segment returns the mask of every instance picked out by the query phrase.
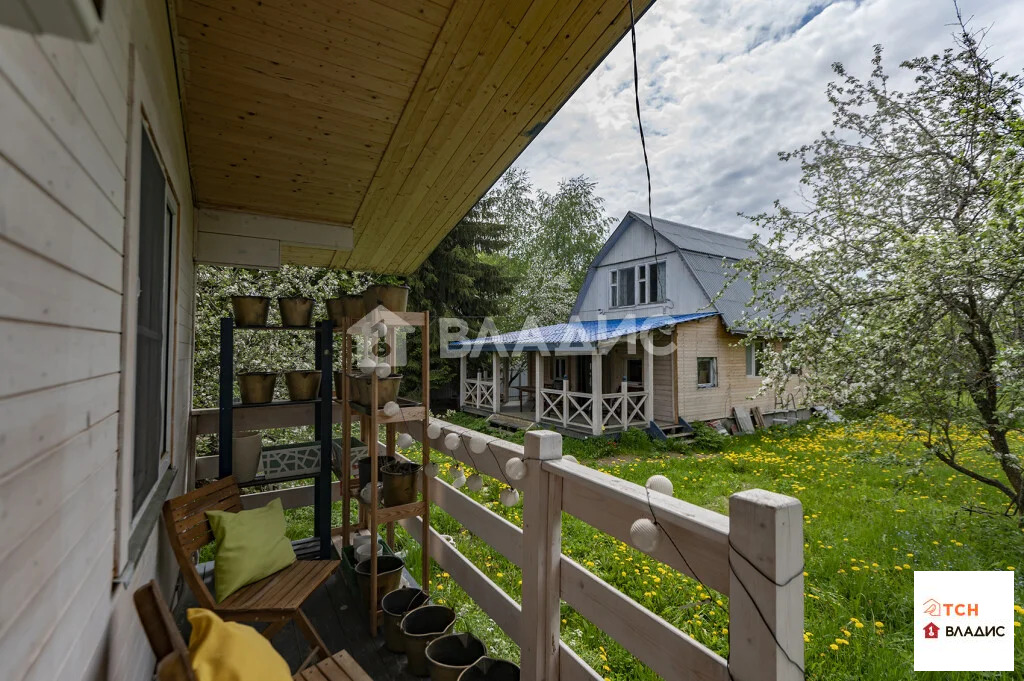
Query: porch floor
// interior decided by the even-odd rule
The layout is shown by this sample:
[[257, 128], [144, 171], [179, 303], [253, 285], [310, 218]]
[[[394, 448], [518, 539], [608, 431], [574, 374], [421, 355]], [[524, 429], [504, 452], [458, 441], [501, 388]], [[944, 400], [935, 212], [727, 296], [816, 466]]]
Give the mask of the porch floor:
[[[407, 671], [405, 654], [392, 653], [386, 649], [382, 635], [375, 638], [370, 637], [367, 615], [357, 603], [345, 582], [343, 571], [341, 567], [307, 601], [303, 610], [323, 639], [331, 653], [347, 650], [373, 681], [422, 681]], [[294, 673], [310, 651], [308, 643], [292, 622], [272, 639], [275, 649], [286, 659]], [[175, 618], [187, 642], [192, 630], [186, 618], [186, 608], [198, 606], [192, 593], [186, 588], [175, 612]], [[201, 573], [209, 583], [213, 563], [206, 563], [199, 566]], [[403, 576], [403, 583], [413, 583], [407, 570]]]

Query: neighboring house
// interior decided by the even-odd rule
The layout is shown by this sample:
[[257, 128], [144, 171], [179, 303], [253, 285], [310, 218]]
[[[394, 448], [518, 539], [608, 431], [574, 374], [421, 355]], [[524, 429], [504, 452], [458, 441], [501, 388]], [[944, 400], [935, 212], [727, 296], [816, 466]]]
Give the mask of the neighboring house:
[[[452, 344], [454, 350], [492, 351], [492, 366], [462, 377], [462, 406], [471, 411], [516, 411], [520, 417], [562, 426], [565, 430], [592, 434], [655, 423], [667, 432], [682, 420], [701, 421], [731, 417], [734, 409], [760, 408], [764, 413], [791, 412], [802, 406], [802, 382], [795, 378], [781, 397], [769, 392], [757, 395], [762, 385], [760, 343], [740, 344], [749, 331], [742, 320], [753, 291], [744, 275], [729, 283], [739, 260], [753, 255], [745, 239], [667, 221], [629, 212], [615, 229], [591, 265], [567, 324]], [[529, 368], [526, 384], [506, 386], [502, 377], [496, 384], [492, 377], [509, 375], [502, 354], [526, 354]]]

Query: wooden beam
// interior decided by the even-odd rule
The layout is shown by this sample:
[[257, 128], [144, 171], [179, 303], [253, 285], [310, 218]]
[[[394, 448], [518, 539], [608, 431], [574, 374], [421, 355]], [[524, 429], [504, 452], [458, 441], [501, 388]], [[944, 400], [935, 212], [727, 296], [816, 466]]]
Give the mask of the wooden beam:
[[199, 232], [196, 241], [196, 263], [250, 267], [265, 269], [276, 269], [280, 267], [280, 242], [275, 240]]
[[290, 219], [272, 216], [212, 209], [201, 209], [196, 213], [199, 233], [211, 233], [276, 240], [283, 243], [290, 243], [330, 248], [340, 250], [351, 250], [354, 240], [352, 226]]

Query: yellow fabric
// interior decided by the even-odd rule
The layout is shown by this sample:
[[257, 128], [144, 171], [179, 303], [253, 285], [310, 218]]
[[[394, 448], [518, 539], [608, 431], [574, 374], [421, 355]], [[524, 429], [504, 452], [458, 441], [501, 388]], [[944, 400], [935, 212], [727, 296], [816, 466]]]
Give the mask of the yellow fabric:
[[214, 571], [216, 599], [220, 602], [242, 587], [264, 578], [292, 564], [297, 559], [285, 532], [285, 519], [280, 499], [273, 499], [266, 507], [233, 513], [225, 511], [206, 511], [215, 540]]
[[212, 611], [199, 608], [189, 608], [186, 615], [192, 627], [189, 648], [192, 665], [197, 681], [291, 681], [292, 677], [288, 664], [266, 639], [255, 628], [235, 622], [225, 622]]

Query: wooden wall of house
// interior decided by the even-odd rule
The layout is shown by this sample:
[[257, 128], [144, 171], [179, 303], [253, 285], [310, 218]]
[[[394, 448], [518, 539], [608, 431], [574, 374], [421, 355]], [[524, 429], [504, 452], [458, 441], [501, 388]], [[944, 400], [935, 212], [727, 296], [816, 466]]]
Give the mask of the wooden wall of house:
[[[760, 377], [746, 375], [746, 359], [745, 348], [738, 344], [742, 338], [729, 333], [718, 316], [676, 326], [678, 365], [677, 379], [680, 416], [689, 421], [706, 420], [730, 416], [733, 407], [759, 407], [764, 411], [772, 411], [775, 406], [775, 396], [770, 393], [752, 399], [748, 399], [758, 392], [762, 381]], [[698, 357], [717, 357], [718, 386], [709, 388], [697, 388], [697, 361]]]
[[[119, 510], [131, 505], [119, 480], [132, 480], [123, 444], [132, 440], [132, 422], [121, 414], [122, 368], [128, 364], [121, 341], [135, 331], [124, 326], [123, 315], [136, 302], [125, 286], [125, 235], [131, 216], [132, 129], [141, 123], [133, 113], [133, 100], [142, 101], [159, 151], [179, 200], [172, 395], [171, 462], [176, 467], [185, 461], [187, 418], [191, 396], [193, 248], [192, 203], [165, 3], [160, 0], [106, 0], [103, 27], [91, 44], [0, 28], [0, 382], [0, 678], [7, 680], [148, 679], [153, 661], [131, 605], [131, 589], [157, 575], [167, 589], [175, 573], [156, 530], [149, 537], [129, 589], [112, 583], [123, 563], [129, 528], [119, 521]], [[182, 489], [181, 466], [171, 493]]]

